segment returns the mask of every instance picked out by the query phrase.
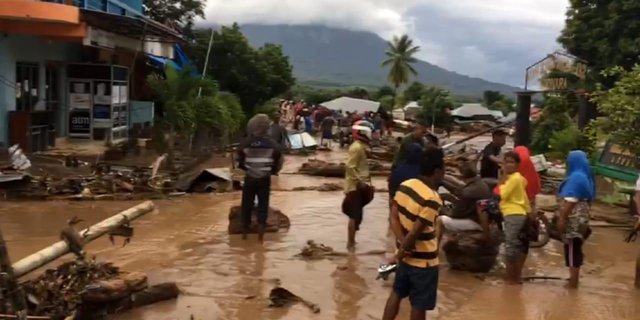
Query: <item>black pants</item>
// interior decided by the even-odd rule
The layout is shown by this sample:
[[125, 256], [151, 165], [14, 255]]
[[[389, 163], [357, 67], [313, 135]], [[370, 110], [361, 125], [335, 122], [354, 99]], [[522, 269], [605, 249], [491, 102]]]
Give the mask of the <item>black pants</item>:
[[262, 226], [266, 226], [269, 204], [271, 181], [271, 177], [261, 178], [257, 178], [245, 177], [242, 196], [242, 219], [244, 228], [249, 228], [251, 224], [251, 217], [254, 206], [254, 202], [256, 197], [258, 198], [257, 217], [258, 224]]

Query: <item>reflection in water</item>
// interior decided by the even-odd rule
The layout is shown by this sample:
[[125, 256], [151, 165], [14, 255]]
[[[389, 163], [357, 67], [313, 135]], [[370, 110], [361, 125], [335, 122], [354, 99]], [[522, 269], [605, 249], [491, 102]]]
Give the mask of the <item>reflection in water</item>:
[[[247, 320], [262, 319], [379, 319], [391, 287], [392, 279], [386, 282], [375, 280], [377, 267], [384, 257], [356, 254], [388, 247], [388, 207], [386, 194], [378, 193], [372, 203], [367, 207], [355, 254], [337, 260], [304, 261], [293, 257], [308, 240], [312, 239], [341, 251], [346, 245], [346, 218], [339, 210], [343, 192], [274, 192], [271, 203], [290, 217], [292, 225], [288, 232], [266, 235], [264, 248], [257, 245], [254, 237], [247, 241], [226, 234], [228, 209], [240, 202], [240, 194], [218, 195], [196, 195], [170, 201], [155, 201], [159, 211], [134, 222], [135, 234], [131, 244], [123, 248], [112, 246], [107, 239], [101, 239], [88, 246], [87, 250], [102, 260], [109, 260], [126, 270], [147, 272], [151, 283], [176, 281], [183, 293], [179, 299], [139, 309], [117, 317], [117, 319], [188, 320], [192, 314], [198, 320], [221, 319]], [[585, 246], [586, 259], [580, 290], [570, 293], [562, 287], [563, 281], [539, 281], [519, 287], [509, 287], [502, 284], [498, 277], [488, 276], [484, 282], [471, 275], [447, 270], [445, 262], [442, 267], [437, 310], [429, 315], [429, 319], [466, 320], [544, 320], [599, 319], [640, 320], [640, 298], [632, 286], [636, 247], [621, 243], [621, 231], [597, 228]], [[11, 259], [17, 260], [58, 240], [58, 235], [68, 217], [77, 216], [85, 220], [84, 226], [95, 223], [137, 203], [134, 202], [58, 202], [54, 203], [2, 202], [0, 206], [0, 225], [8, 243]], [[543, 249], [533, 249], [527, 263], [527, 273], [566, 277], [567, 273], [563, 263], [560, 243], [552, 242]], [[279, 309], [268, 308], [268, 293], [276, 284], [278, 278], [284, 287], [321, 307], [321, 314], [315, 315], [302, 305]], [[286, 175], [274, 178], [274, 186], [285, 188], [315, 184], [320, 180], [341, 181]], [[286, 170], [293, 171], [304, 158], [289, 157]], [[398, 319], [408, 319], [409, 304], [404, 302]], [[340, 153], [325, 153], [317, 156], [324, 159], [339, 159]], [[386, 185], [381, 177], [373, 183], [380, 186]], [[336, 266], [344, 266], [347, 270], [336, 270]]]
[[357, 260], [354, 255], [350, 255], [347, 260], [346, 264], [340, 265], [338, 269], [333, 273], [334, 283], [334, 288], [333, 299], [336, 305], [336, 320], [344, 320], [357, 319], [358, 317], [362, 299], [368, 294], [368, 287], [365, 280], [356, 272], [357, 268]]

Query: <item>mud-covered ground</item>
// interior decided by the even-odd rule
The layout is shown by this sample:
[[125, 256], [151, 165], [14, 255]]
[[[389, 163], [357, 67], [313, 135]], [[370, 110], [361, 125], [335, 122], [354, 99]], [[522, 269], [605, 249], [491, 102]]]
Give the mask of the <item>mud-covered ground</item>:
[[[376, 270], [383, 257], [356, 254], [388, 247], [387, 227], [388, 199], [386, 193], [377, 193], [374, 201], [367, 207], [355, 255], [329, 260], [305, 261], [294, 257], [309, 238], [345, 252], [347, 218], [339, 210], [343, 192], [273, 192], [271, 203], [291, 218], [291, 229], [284, 233], [267, 235], [264, 247], [257, 244], [254, 237], [247, 242], [226, 233], [229, 207], [239, 204], [240, 193], [221, 195], [193, 195], [173, 200], [155, 201], [159, 210], [135, 222], [135, 236], [127, 247], [114, 246], [105, 238], [90, 244], [87, 250], [102, 260], [110, 260], [126, 270], [148, 272], [151, 282], [175, 281], [184, 292], [178, 300], [157, 304], [116, 317], [120, 319], [186, 320], [191, 318], [207, 320], [212, 319], [380, 319], [392, 282], [376, 280]], [[540, 319], [551, 320], [590, 319], [640, 319], [640, 290], [632, 289], [635, 260], [640, 244], [624, 244], [622, 231], [609, 228], [596, 228], [593, 235], [585, 245], [586, 260], [581, 288], [572, 291], [564, 288], [563, 281], [552, 280], [527, 283], [522, 286], [506, 286], [500, 279], [500, 273], [480, 278], [470, 274], [447, 270], [446, 262], [442, 265], [437, 310], [430, 314], [430, 319], [464, 320], [469, 319], [485, 320]], [[58, 240], [59, 232], [69, 217], [78, 216], [85, 220], [83, 226], [92, 224], [136, 203], [129, 202], [1, 202], [0, 207], [0, 224], [9, 246], [11, 258], [15, 261]], [[552, 242], [542, 249], [532, 249], [525, 273], [566, 277], [560, 242]], [[306, 299], [319, 305], [321, 313], [313, 314], [302, 305], [281, 309], [269, 309], [266, 297], [278, 279], [283, 286]], [[292, 174], [306, 158], [290, 156], [282, 175], [274, 179], [274, 188], [289, 189], [294, 187], [315, 185], [325, 182], [341, 182], [340, 179], [314, 178]], [[314, 157], [325, 160], [342, 160], [343, 152], [319, 153]], [[408, 319], [409, 305], [404, 303], [399, 319]], [[608, 207], [596, 206], [594, 210], [604, 213], [612, 210]], [[385, 188], [385, 179], [380, 178], [373, 184]]]

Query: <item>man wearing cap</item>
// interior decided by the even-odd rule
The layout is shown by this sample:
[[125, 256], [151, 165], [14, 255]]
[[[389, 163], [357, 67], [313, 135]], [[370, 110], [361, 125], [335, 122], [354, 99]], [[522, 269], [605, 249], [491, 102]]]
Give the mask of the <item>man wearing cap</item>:
[[249, 120], [247, 127], [247, 138], [238, 146], [238, 167], [246, 172], [243, 188], [242, 197], [242, 205], [241, 210], [243, 226], [243, 239], [246, 239], [251, 225], [253, 209], [256, 197], [258, 201], [257, 214], [259, 241], [263, 243], [264, 233], [266, 228], [271, 186], [271, 175], [277, 175], [282, 168], [283, 160], [280, 145], [272, 139], [268, 132], [270, 128], [271, 121], [267, 115], [263, 114], [258, 114]]

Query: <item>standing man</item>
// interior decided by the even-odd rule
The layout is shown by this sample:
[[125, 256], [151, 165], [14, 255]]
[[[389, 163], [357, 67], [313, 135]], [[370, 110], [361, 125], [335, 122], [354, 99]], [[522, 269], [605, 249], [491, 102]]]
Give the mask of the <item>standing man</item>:
[[258, 202], [258, 212], [257, 216], [259, 240], [262, 244], [264, 237], [268, 213], [271, 182], [271, 175], [277, 175], [282, 168], [283, 160], [280, 145], [271, 138], [268, 133], [271, 121], [267, 115], [263, 114], [258, 114], [249, 120], [247, 127], [251, 129], [246, 140], [241, 143], [238, 148], [238, 167], [246, 172], [243, 188], [241, 209], [243, 224], [243, 239], [247, 239], [247, 234], [251, 225], [252, 212], [254, 207], [254, 202], [257, 196]]
[[352, 132], [354, 140], [348, 150], [346, 165], [344, 189], [345, 195], [342, 205], [342, 211], [349, 217], [348, 232], [348, 248], [353, 248], [355, 245], [355, 236], [359, 228], [363, 218], [363, 210], [365, 206], [373, 200], [374, 190], [371, 184], [371, 180], [366, 151], [371, 140], [373, 128], [369, 122], [363, 121], [357, 121], [352, 127]]
[[324, 146], [325, 144], [324, 143], [326, 139], [328, 141], [327, 146], [327, 147], [331, 148], [333, 139], [333, 129], [336, 122], [336, 121], [332, 115], [328, 115], [322, 120], [320, 125], [321, 133], [321, 138], [320, 145]]
[[396, 238], [397, 248], [396, 258], [399, 262], [392, 293], [388, 299], [382, 320], [394, 320], [398, 313], [401, 300], [409, 297], [411, 305], [411, 320], [426, 320], [426, 312], [435, 309], [439, 276], [438, 241], [439, 230], [436, 223], [439, 211], [442, 205], [442, 201], [437, 191], [444, 177], [444, 155], [441, 149], [430, 148], [425, 151], [419, 178], [408, 180], [402, 183], [396, 193], [390, 215], [391, 228]]
[[269, 134], [272, 139], [279, 144], [282, 149], [286, 148], [287, 138], [287, 131], [281, 119], [281, 113], [276, 111], [273, 115], [273, 121], [269, 129]]
[[416, 143], [424, 147], [425, 147], [427, 143], [425, 137], [427, 130], [426, 126], [422, 123], [416, 123], [415, 127], [413, 128], [413, 132], [405, 136], [402, 140], [399, 151], [395, 155], [393, 163], [392, 168], [396, 168], [404, 162], [407, 157], [410, 145]]
[[498, 179], [500, 168], [502, 161], [499, 157], [501, 152], [501, 148], [506, 144], [507, 133], [502, 130], [497, 130], [492, 133], [492, 142], [487, 145], [482, 152], [481, 166], [481, 170], [480, 174], [482, 178], [487, 178]]

